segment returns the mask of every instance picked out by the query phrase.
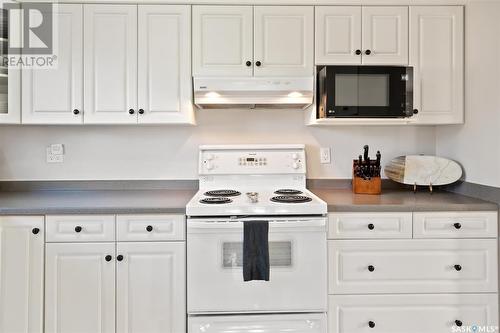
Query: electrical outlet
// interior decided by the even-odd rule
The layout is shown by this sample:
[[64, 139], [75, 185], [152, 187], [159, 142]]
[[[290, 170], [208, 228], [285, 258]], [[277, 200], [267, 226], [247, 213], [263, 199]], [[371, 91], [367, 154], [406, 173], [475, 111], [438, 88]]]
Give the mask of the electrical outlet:
[[52, 151], [51, 147], [47, 147], [46, 150], [46, 162], [49, 163], [63, 163], [64, 161], [64, 155], [62, 154], [53, 154]]
[[323, 164], [330, 164], [331, 162], [330, 148], [328, 147], [321, 147], [320, 150], [320, 162]]

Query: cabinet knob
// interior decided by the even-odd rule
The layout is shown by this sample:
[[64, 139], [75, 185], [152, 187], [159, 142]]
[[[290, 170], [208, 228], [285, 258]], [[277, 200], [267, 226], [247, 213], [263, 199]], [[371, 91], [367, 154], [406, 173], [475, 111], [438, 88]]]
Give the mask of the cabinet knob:
[[246, 61], [246, 66], [249, 67], [253, 64], [252, 63], [251, 61]]
[[105, 258], [106, 261], [108, 262], [112, 260], [112, 256], [110, 255], [106, 255]]
[[369, 320], [368, 325], [370, 328], [374, 328], [375, 326], [375, 322], [371, 321], [370, 322]]
[[454, 269], [457, 271], [461, 271], [462, 270], [462, 266], [457, 264], [455, 266], [454, 264]]
[[123, 255], [119, 255], [115, 258], [119, 261], [122, 261], [124, 259]]
[[368, 228], [369, 230], [373, 230], [374, 228], [374, 224], [370, 223], [369, 225], [368, 223]]
[[258, 61], [255, 63], [257, 67], [259, 67], [263, 64], [259, 61]]
[[135, 112], [135, 110], [133, 109], [129, 109], [129, 114], [133, 115]]
[[356, 56], [357, 55], [361, 55], [362, 53], [362, 51], [358, 49], [356, 50], [355, 51]]
[[454, 227], [457, 229], [461, 229], [461, 224], [457, 222], [458, 223], [454, 223]]
[[76, 226], [74, 230], [76, 231], [74, 232], [80, 233], [82, 231], [82, 227], [80, 226]]
[[74, 115], [77, 115], [81, 112], [77, 109], [74, 109], [73, 111]]
[[373, 272], [375, 269], [376, 268], [372, 265], [370, 265], [367, 267], [368, 271]]
[[461, 320], [455, 320], [455, 324], [457, 327], [461, 327], [463, 324]]
[[41, 231], [40, 230], [39, 228], [33, 228], [32, 231], [32, 233], [36, 235], [37, 234]]
[[371, 50], [367, 49], [365, 52], [366, 55], [370, 55], [371, 54]]
[[148, 232], [152, 232], [153, 231], [153, 227], [150, 225], [149, 224], [146, 228], [146, 229]]
[[142, 115], [143, 114], [145, 113], [144, 109], [140, 109], [139, 108], [138, 113]]
[[418, 114], [419, 110], [417, 109], [413, 109], [413, 114]]

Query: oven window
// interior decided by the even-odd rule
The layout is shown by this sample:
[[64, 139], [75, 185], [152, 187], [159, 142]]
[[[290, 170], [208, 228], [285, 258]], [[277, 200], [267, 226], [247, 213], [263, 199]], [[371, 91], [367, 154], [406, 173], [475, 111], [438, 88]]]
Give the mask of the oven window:
[[335, 104], [342, 106], [376, 106], [386, 107], [390, 105], [390, 74], [339, 74], [341, 73], [335, 75]]
[[[270, 267], [292, 267], [292, 241], [276, 241], [274, 242], [269, 242], [269, 251]], [[243, 242], [225, 242], [223, 245], [223, 268], [238, 268], [243, 266]]]

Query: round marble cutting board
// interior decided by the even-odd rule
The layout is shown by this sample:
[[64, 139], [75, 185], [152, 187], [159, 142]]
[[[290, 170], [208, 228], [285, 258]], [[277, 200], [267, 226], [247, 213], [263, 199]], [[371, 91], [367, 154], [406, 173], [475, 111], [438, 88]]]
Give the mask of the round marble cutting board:
[[390, 179], [399, 183], [410, 185], [415, 185], [428, 186], [431, 184], [434, 186], [445, 185], [453, 183], [460, 179], [462, 175], [462, 169], [460, 165], [454, 161], [441, 157], [426, 155], [409, 155], [407, 156], [400, 156], [390, 161], [385, 167], [385, 175]]

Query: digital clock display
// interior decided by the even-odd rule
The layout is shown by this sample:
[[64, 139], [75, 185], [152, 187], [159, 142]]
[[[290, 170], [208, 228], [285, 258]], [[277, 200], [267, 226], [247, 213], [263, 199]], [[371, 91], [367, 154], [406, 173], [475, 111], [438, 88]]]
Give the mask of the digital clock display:
[[253, 162], [257, 160], [254, 158], [246, 158], [247, 163], [248, 162]]

